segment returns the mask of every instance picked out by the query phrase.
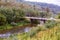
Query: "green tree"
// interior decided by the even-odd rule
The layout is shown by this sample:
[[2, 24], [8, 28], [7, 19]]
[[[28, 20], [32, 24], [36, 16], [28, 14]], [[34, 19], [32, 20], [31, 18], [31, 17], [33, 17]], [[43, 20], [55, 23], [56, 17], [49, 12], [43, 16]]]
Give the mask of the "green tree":
[[23, 9], [19, 9], [13, 8], [12, 11], [13, 9], [14, 17], [15, 22], [16, 21], [20, 21], [21, 17], [24, 17], [25, 15], [25, 13]]
[[6, 17], [2, 14], [0, 12], [0, 26], [5, 24], [6, 22]]

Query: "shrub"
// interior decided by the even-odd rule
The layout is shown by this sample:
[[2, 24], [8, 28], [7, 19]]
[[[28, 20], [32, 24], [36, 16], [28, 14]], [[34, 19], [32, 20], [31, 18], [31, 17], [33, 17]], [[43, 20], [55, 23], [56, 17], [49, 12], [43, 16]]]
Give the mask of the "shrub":
[[0, 14], [0, 25], [2, 25], [6, 23], [6, 17], [2, 14]]
[[35, 34], [42, 30], [43, 29], [39, 26], [35, 27], [33, 27], [27, 34], [28, 36], [33, 37], [35, 35], [37, 35]]
[[13, 26], [17, 26], [17, 23], [13, 22], [11, 22], [12, 27]]
[[6, 16], [6, 19], [9, 24], [12, 22], [19, 22], [20, 18], [25, 16], [25, 14], [24, 10], [19, 8], [20, 9], [16, 8], [11, 8], [3, 7], [5, 8], [0, 8], [0, 13], [1, 13]]
[[57, 23], [53, 20], [51, 21], [47, 21], [45, 24], [46, 29], [47, 28], [51, 28], [57, 25]]
[[60, 20], [60, 15], [58, 17]]

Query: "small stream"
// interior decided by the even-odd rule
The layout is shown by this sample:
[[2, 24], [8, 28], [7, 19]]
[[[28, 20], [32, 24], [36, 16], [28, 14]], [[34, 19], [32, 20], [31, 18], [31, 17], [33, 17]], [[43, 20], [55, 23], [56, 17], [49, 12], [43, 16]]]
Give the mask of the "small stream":
[[[31, 30], [31, 27], [26, 27], [22, 29], [18, 29], [18, 30], [16, 30], [15, 32], [11, 31], [11, 32], [8, 32], [4, 34], [0, 34], [0, 38], [6, 38], [13, 34], [13, 33], [23, 33], [23, 32], [29, 32]], [[13, 32], [13, 33], [12, 32]]]
[[4, 34], [0, 34], [0, 38], [6, 38], [10, 36], [12, 34], [10, 33], [6, 33]]

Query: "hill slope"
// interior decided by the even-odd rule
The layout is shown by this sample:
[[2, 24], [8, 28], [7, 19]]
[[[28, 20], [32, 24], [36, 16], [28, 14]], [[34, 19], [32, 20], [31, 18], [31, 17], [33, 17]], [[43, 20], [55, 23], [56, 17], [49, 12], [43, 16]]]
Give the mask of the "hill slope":
[[46, 8], [47, 7], [51, 9], [52, 11], [56, 12], [60, 12], [60, 6], [52, 4], [45, 3], [37, 2], [36, 2], [24, 1], [26, 3], [32, 5], [36, 5], [40, 7]]

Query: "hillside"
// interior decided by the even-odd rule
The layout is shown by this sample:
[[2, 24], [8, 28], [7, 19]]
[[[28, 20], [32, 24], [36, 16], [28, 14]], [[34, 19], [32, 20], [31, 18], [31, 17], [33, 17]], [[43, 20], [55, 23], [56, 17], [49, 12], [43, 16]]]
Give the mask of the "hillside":
[[[23, 0], [22, 2], [25, 4], [29, 4], [30, 6], [33, 5], [37, 6], [38, 8], [38, 10], [44, 10], [44, 8], [48, 8], [47, 7], [55, 13], [60, 12], [60, 6], [52, 4], [45, 3], [39, 2], [35, 2], [25, 1]], [[20, 1], [20, 2], [21, 2], [21, 1]]]
[[17, 3], [3, 3], [2, 5], [11, 7], [10, 6], [10, 5], [14, 7], [14, 6], [17, 7], [21, 7], [25, 9], [34, 9], [34, 5], [35, 5], [35, 9], [39, 11], [45, 11], [46, 8], [48, 8], [53, 12], [56, 14], [58, 12], [60, 12], [60, 6], [52, 4], [45, 3], [39, 2], [33, 2], [21, 0], [17, 0]]

